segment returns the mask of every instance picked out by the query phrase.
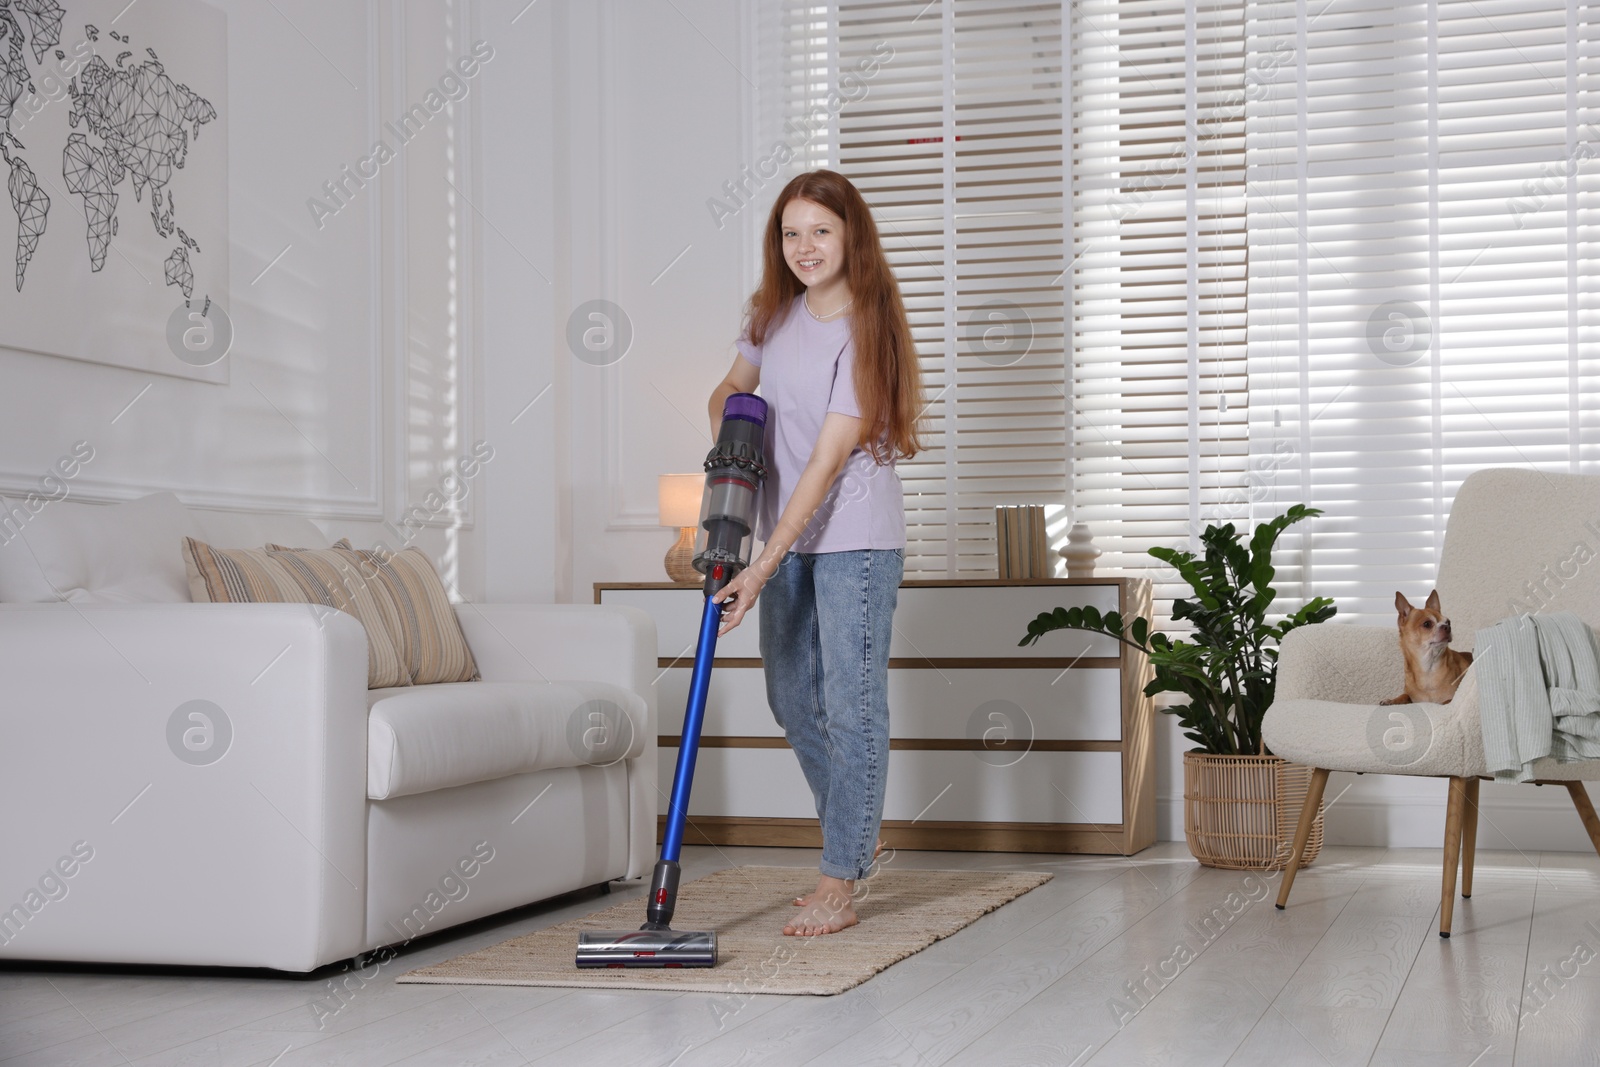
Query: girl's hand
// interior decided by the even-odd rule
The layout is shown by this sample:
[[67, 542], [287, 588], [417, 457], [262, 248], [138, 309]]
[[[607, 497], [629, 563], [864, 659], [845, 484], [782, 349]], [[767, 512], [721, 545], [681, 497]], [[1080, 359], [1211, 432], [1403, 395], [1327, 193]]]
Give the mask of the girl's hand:
[[713, 601], [724, 605], [722, 615], [722, 624], [718, 632], [719, 636], [724, 635], [739, 625], [748, 610], [753, 607], [763, 588], [767, 579], [760, 566], [751, 566], [742, 571], [731, 581], [713, 596]]

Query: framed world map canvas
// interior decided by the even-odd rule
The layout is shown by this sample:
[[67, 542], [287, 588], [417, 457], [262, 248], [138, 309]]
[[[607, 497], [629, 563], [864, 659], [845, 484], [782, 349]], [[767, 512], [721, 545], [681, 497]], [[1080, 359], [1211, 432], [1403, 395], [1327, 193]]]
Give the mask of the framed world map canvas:
[[229, 297], [227, 26], [225, 13], [199, 0], [130, 3], [126, 0], [0, 0], [0, 180], [8, 196], [0, 204], [0, 346], [215, 382], [228, 380]]

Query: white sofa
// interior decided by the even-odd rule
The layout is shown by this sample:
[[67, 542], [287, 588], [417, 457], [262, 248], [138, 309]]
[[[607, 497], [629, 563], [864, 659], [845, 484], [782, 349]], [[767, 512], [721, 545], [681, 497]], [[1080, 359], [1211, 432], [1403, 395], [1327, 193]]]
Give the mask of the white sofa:
[[[222, 547], [326, 546], [329, 539], [303, 518], [187, 510], [169, 493], [117, 505], [6, 500], [0, 531], [0, 959], [264, 967], [297, 973], [575, 889], [647, 874], [653, 861], [657, 803], [654, 627], [642, 611], [588, 606], [465, 604], [457, 612], [483, 678], [478, 682], [367, 690], [366, 632], [352, 616], [311, 605], [190, 604], [178, 539], [186, 533]], [[622, 709], [624, 728], [576, 743], [593, 708]]]

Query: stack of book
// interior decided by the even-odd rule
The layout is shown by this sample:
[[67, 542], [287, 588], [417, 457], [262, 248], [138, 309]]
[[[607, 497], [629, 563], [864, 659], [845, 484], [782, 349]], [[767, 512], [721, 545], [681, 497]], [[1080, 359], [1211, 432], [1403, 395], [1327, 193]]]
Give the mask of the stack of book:
[[1048, 551], [1045, 514], [1042, 504], [996, 507], [997, 571], [999, 579], [1049, 578], [1053, 576], [1053, 562]]

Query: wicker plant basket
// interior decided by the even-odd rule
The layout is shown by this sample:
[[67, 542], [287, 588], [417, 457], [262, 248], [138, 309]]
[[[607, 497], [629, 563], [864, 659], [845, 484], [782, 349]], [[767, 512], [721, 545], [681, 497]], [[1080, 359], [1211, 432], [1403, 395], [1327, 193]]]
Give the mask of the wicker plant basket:
[[[1186, 751], [1184, 758], [1185, 831], [1190, 851], [1203, 866], [1241, 870], [1283, 870], [1287, 865], [1300, 812], [1313, 769], [1272, 756], [1237, 756]], [[1301, 865], [1310, 864], [1319, 853], [1323, 842], [1323, 812], [1320, 804]]]

